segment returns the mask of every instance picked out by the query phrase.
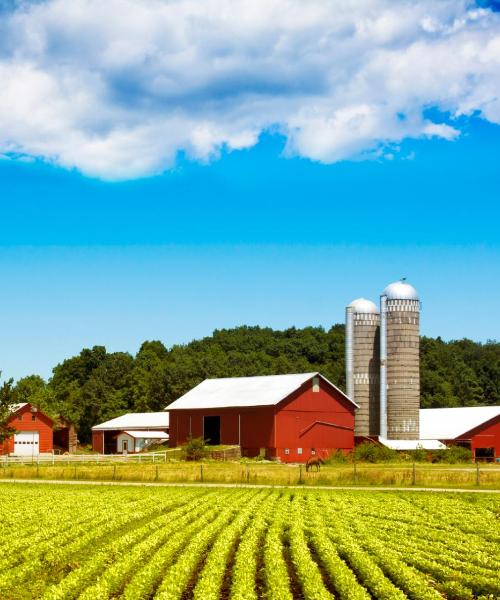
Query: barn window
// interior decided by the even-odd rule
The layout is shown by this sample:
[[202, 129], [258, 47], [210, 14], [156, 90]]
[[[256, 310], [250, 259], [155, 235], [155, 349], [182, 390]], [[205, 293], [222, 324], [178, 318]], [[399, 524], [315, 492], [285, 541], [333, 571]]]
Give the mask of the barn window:
[[290, 452], [289, 448], [285, 448], [284, 451], [285, 455], [289, 455], [290, 453]]
[[312, 391], [315, 392], [319, 392], [320, 390], [319, 381], [319, 377], [313, 377], [312, 382]]
[[302, 448], [298, 448], [297, 451], [298, 454], [301, 455], [302, 455]]
[[36, 421], [36, 414], [34, 413], [32, 413], [31, 418], [32, 421]]

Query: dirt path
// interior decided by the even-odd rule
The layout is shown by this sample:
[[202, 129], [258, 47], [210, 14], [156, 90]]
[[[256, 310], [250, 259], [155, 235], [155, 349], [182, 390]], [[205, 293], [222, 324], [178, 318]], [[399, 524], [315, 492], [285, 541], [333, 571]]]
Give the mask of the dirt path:
[[286, 489], [295, 489], [338, 490], [352, 490], [373, 491], [422, 492], [457, 493], [483, 493], [500, 494], [500, 489], [454, 488], [411, 487], [379, 486], [342, 486], [282, 485], [246, 484], [202, 483], [177, 483], [133, 482], [122, 482], [67, 480], [16, 479], [0, 479], [0, 483], [52, 484], [67, 485], [123, 486], [146, 487], [195, 487], [218, 488], [253, 488]]

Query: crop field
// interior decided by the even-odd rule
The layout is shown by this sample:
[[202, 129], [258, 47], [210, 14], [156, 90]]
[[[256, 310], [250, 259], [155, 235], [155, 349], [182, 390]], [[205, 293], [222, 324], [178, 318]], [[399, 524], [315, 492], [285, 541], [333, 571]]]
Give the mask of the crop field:
[[500, 558], [499, 497], [492, 494], [421, 493], [291, 489], [228, 488], [161, 488], [17, 484], [0, 484], [0, 530], [2, 534], [2, 551], [0, 555], [0, 598], [9, 600], [38, 598], [95, 600], [113, 598], [137, 599], [254, 600], [261, 598], [272, 600], [381, 599], [500, 598]]

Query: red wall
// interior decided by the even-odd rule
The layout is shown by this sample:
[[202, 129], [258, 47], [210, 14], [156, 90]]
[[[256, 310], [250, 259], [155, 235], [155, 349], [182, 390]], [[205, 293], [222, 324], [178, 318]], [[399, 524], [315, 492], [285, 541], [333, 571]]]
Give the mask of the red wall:
[[475, 428], [463, 436], [459, 437], [466, 437], [471, 439], [471, 449], [474, 453], [477, 448], [488, 448], [493, 447], [495, 458], [500, 458], [500, 415], [492, 419]]
[[[304, 462], [314, 454], [325, 457], [335, 450], [351, 451], [354, 446], [354, 429], [355, 407], [338, 391], [320, 378], [320, 388], [318, 392], [313, 392], [312, 383], [308, 382], [277, 407], [279, 410], [276, 416], [276, 455], [284, 462]], [[303, 453], [298, 454], [301, 448]]]
[[[35, 413], [35, 421], [32, 421], [31, 405], [27, 404], [14, 414], [7, 424], [19, 431], [39, 431], [39, 453], [53, 452], [53, 422], [48, 416], [39, 411]], [[5, 454], [14, 452], [14, 436], [11, 436], [9, 439], [4, 441], [3, 445], [0, 443], [0, 450], [2, 454]], [[22, 414], [22, 421], [18, 418]]]
[[102, 431], [93, 431], [92, 434], [92, 447], [93, 451], [100, 453], [103, 453], [103, 446], [104, 438], [103, 440], [104, 432]]
[[[203, 436], [203, 416], [221, 416], [221, 444], [238, 444], [238, 419], [240, 423], [241, 438], [240, 443], [243, 455], [250, 456], [257, 456], [261, 449], [265, 449], [268, 457], [276, 457], [285, 462], [305, 462], [314, 453], [321, 456], [326, 456], [336, 449], [351, 451], [354, 446], [354, 406], [338, 391], [320, 379], [320, 391], [312, 392], [312, 381], [308, 382], [278, 405], [269, 407], [231, 408], [203, 410], [170, 410], [170, 445], [173, 447], [186, 442], [190, 432], [190, 418], [192, 437], [199, 437]], [[302, 454], [298, 453], [298, 448], [302, 448]]]
[[258, 454], [260, 449], [272, 446], [273, 435], [274, 407], [255, 407], [243, 408], [226, 408], [206, 410], [176, 410], [170, 412], [169, 433], [170, 437], [169, 445], [173, 447], [186, 442], [190, 434], [194, 438], [203, 436], [203, 416], [221, 416], [221, 444], [230, 444], [239, 445], [246, 450], [246, 455], [251, 456]]

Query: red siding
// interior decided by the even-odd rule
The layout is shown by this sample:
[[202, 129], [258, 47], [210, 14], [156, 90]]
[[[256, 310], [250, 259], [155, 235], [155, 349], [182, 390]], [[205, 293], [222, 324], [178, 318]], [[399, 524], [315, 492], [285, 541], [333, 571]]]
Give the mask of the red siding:
[[103, 453], [104, 436], [104, 432], [102, 431], [93, 431], [92, 434], [92, 447], [93, 451], [100, 453]]
[[351, 451], [354, 446], [354, 406], [339, 392], [320, 378], [320, 388], [318, 392], [313, 392], [311, 381], [305, 384], [291, 396], [277, 406], [276, 423], [277, 436], [276, 443], [276, 454], [283, 462], [304, 462], [313, 454], [325, 457], [335, 450]]
[[274, 407], [253, 407], [249, 408], [227, 408], [204, 410], [176, 410], [170, 412], [170, 445], [174, 447], [187, 441], [190, 434], [194, 438], [203, 436], [203, 416], [221, 416], [221, 444], [240, 444], [242, 448], [253, 449], [253, 453], [258, 453], [261, 448], [266, 448], [272, 445], [273, 433], [273, 427]]
[[[53, 448], [53, 422], [49, 417], [40, 411], [32, 413], [30, 404], [27, 404], [14, 414], [7, 424], [19, 431], [39, 431], [39, 452], [42, 453], [52, 452]], [[11, 436], [8, 440], [4, 441], [3, 445], [0, 445], [1, 454], [5, 454], [14, 452], [14, 436]], [[35, 421], [32, 420], [32, 414], [35, 415]], [[22, 419], [18, 418], [22, 415]]]
[[471, 440], [471, 450], [475, 453], [476, 448], [494, 448], [494, 454], [495, 458], [500, 458], [500, 415], [467, 432], [467, 433], [459, 438], [466, 438]]
[[[354, 447], [354, 406], [337, 390], [320, 379], [320, 392], [312, 392], [312, 381], [308, 382], [276, 406], [267, 407], [233, 408], [202, 410], [170, 410], [170, 445], [174, 447], [187, 441], [190, 431], [193, 437], [201, 437], [203, 433], [203, 416], [221, 416], [221, 444], [240, 444], [244, 455], [255, 456], [264, 448], [268, 457], [277, 457], [286, 462], [305, 462], [314, 452], [323, 457], [338, 449], [349, 451]], [[298, 448], [302, 448], [302, 454], [298, 453]]]

